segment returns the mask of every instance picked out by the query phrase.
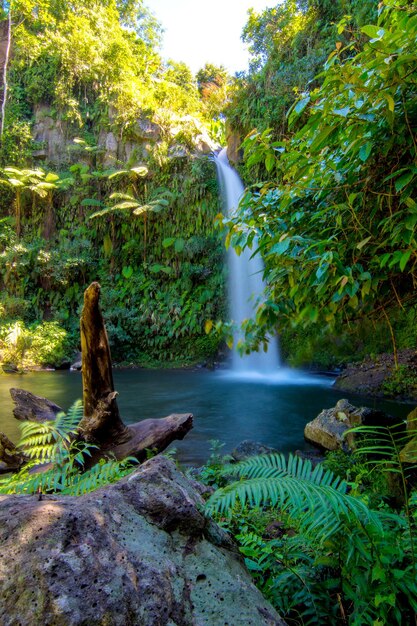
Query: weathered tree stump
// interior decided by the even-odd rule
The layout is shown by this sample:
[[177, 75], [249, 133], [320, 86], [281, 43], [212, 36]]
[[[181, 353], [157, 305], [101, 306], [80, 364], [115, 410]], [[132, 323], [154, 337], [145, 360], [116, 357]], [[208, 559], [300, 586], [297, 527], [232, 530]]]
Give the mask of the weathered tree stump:
[[100, 285], [94, 281], [84, 292], [84, 305], [81, 316], [80, 325], [82, 360], [83, 399], [84, 417], [80, 425], [80, 429], [86, 441], [105, 445], [111, 443], [120, 443], [129, 439], [129, 433], [127, 428], [121, 420], [116, 399], [117, 393], [114, 389], [110, 349], [107, 334], [99, 305]]
[[[96, 463], [101, 458], [110, 454], [120, 460], [131, 455], [144, 461], [148, 451], [161, 452], [174, 440], [183, 438], [193, 425], [193, 417], [191, 413], [169, 415], [164, 418], [143, 420], [127, 427], [120, 417], [113, 380], [110, 349], [107, 334], [99, 305], [100, 285], [94, 281], [86, 290], [80, 324], [82, 355], [82, 375], [84, 416], [79, 425], [78, 439], [95, 444], [97, 448], [94, 452], [89, 465]], [[11, 389], [10, 393], [15, 404], [14, 415], [19, 420], [34, 420], [38, 421], [53, 420], [62, 409], [48, 400], [21, 389]], [[7, 471], [15, 471], [20, 468], [24, 460], [21, 454], [19, 460], [15, 453], [17, 448], [0, 432], [0, 473], [2, 467], [8, 467]], [[5, 438], [3, 448], [1, 436]]]

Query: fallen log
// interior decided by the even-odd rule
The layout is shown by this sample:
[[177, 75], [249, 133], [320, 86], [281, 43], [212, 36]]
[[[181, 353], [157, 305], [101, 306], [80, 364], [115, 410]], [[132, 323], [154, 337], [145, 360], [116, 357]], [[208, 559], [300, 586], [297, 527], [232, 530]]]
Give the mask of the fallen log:
[[17, 388], [10, 388], [10, 394], [15, 405], [13, 410], [13, 414], [15, 418], [21, 421], [29, 420], [42, 422], [45, 421], [55, 420], [57, 414], [63, 410], [59, 406], [45, 398], [37, 396], [23, 389]]
[[[193, 417], [191, 413], [173, 414], [163, 418], [143, 420], [128, 426], [122, 421], [116, 399], [117, 395], [113, 381], [110, 348], [104, 322], [99, 305], [100, 287], [99, 283], [92, 283], [86, 290], [84, 296], [84, 305], [80, 322], [81, 342], [83, 359], [82, 374], [84, 416], [80, 423], [76, 439], [97, 445], [87, 467], [96, 463], [105, 456], [110, 456], [120, 460], [129, 456], [135, 457], [141, 461], [147, 457], [148, 451], [162, 452], [172, 441], [183, 438], [193, 425]], [[16, 419], [42, 421], [55, 419], [61, 408], [48, 400], [21, 389], [12, 388], [10, 392], [15, 405], [13, 412]], [[12, 455], [12, 450], [9, 446], [7, 455]], [[0, 461], [6, 463], [0, 453]], [[10, 467], [14, 466], [10, 459]]]

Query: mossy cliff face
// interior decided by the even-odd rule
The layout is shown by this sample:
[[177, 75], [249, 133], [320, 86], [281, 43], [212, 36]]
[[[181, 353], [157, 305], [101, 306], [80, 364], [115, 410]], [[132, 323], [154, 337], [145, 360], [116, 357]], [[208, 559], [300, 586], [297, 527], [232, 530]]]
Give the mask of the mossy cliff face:
[[0, 540], [2, 546], [0, 560], [0, 623], [4, 626], [87, 625], [198, 626], [267, 626], [285, 624], [254, 586], [228, 538], [221, 529], [205, 518], [201, 512], [203, 503], [198, 491], [198, 484], [187, 479], [177, 470], [172, 462], [162, 457], [156, 457], [143, 465], [136, 473], [116, 484], [82, 497], [45, 497], [40, 501], [32, 496], [0, 496]]

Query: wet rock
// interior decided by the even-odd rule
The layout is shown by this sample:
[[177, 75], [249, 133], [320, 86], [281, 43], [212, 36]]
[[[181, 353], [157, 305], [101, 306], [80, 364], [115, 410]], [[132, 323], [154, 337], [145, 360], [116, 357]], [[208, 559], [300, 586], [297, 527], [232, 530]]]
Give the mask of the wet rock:
[[346, 451], [352, 448], [354, 444], [354, 438], [352, 434], [345, 436], [346, 431], [355, 426], [363, 424], [368, 425], [387, 425], [395, 423], [394, 418], [383, 412], [365, 407], [358, 408], [351, 404], [346, 399], [342, 399], [337, 402], [336, 406], [322, 411], [317, 417], [306, 425], [304, 431], [304, 436], [306, 440], [327, 450], [331, 450], [342, 449]]
[[82, 356], [80, 351], [74, 358], [74, 360], [70, 367], [70, 370], [81, 370], [82, 366]]
[[34, 156], [41, 159], [45, 158], [56, 164], [60, 164], [68, 160], [68, 153], [67, 149], [69, 144], [67, 137], [67, 125], [60, 120], [54, 119], [51, 108], [47, 105], [43, 104], [36, 104], [34, 107], [34, 122], [32, 130], [34, 141], [42, 146]]
[[244, 460], [248, 458], [264, 454], [268, 454], [277, 452], [277, 450], [266, 445], [261, 443], [255, 442], [249, 440], [245, 440], [239, 444], [231, 453], [231, 455], [235, 461], [239, 462]]
[[310, 461], [313, 467], [314, 467], [325, 460], [325, 456], [324, 451], [317, 449], [303, 450], [296, 450], [294, 454], [302, 459], [306, 461]]
[[234, 129], [232, 129], [226, 121], [226, 132], [227, 150], [227, 154], [229, 162], [235, 165], [242, 161], [242, 155], [243, 153], [241, 147], [243, 137]]
[[105, 626], [226, 626], [269, 626], [285, 624], [253, 584], [241, 561], [232, 548], [230, 539], [223, 530], [203, 516], [203, 502], [194, 482], [178, 471], [173, 462], [163, 457], [155, 457], [118, 483], [77, 498], [44, 496], [42, 500], [32, 496], [0, 496], [0, 623], [4, 626], [70, 626], [74, 625]]

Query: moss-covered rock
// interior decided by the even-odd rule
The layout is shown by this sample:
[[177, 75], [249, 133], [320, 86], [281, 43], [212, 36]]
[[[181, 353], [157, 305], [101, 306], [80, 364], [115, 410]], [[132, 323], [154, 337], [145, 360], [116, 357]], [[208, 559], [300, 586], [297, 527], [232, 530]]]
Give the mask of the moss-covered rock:
[[46, 496], [41, 500], [32, 496], [0, 496], [0, 623], [4, 626], [62, 626], [76, 625], [103, 626], [180, 626], [270, 626], [285, 624], [254, 585], [227, 535], [218, 528], [213, 532], [213, 523], [205, 518], [198, 485], [178, 471], [173, 462], [163, 457], [155, 457], [143, 465], [138, 471], [116, 484], [77, 498]]

